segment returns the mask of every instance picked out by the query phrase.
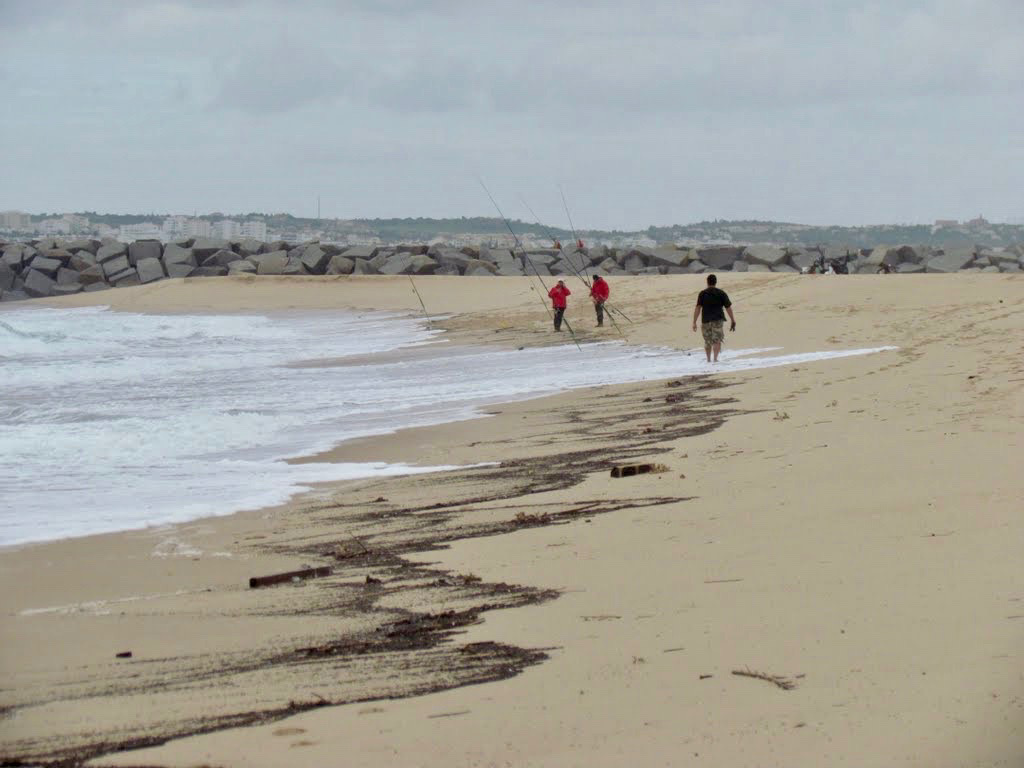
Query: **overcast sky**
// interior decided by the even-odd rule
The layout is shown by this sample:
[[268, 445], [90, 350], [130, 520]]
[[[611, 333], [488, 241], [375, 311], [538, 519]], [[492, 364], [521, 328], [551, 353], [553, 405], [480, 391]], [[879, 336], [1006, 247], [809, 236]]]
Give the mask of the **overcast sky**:
[[494, 215], [477, 179], [482, 176], [508, 216], [530, 219], [521, 197], [549, 224], [566, 225], [558, 186], [562, 185], [577, 227], [629, 229], [718, 218], [760, 218], [819, 224], [918, 222], [985, 215], [995, 221], [1024, 217], [1024, 0], [696, 0], [611, 2], [454, 0], [222, 1], [0, 0], [0, 210], [124, 212], [281, 212], [314, 216], [319, 194], [324, 218]]

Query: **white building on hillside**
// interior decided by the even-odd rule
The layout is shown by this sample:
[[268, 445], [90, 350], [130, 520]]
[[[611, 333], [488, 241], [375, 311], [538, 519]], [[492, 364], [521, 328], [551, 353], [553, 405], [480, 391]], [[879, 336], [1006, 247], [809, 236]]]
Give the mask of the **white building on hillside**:
[[25, 212], [11, 210], [0, 212], [0, 228], [16, 231], [26, 231], [32, 229], [32, 223], [31, 216]]
[[118, 240], [125, 242], [131, 242], [136, 240], [149, 239], [161, 240], [162, 230], [161, 226], [154, 222], [143, 222], [138, 224], [122, 225], [119, 230]]
[[267, 237], [267, 227], [265, 221], [261, 220], [249, 220], [241, 224], [240, 232], [241, 236], [251, 238], [262, 241], [266, 241]]

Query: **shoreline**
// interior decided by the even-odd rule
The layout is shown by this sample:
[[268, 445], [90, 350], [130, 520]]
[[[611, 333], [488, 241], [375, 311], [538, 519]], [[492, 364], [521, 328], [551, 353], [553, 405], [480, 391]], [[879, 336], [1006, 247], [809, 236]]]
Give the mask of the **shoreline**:
[[[894, 765], [980, 763], [1018, 756], [1009, 732], [993, 726], [1014, 711], [1014, 623], [1010, 616], [1015, 554], [1023, 532], [1013, 507], [1022, 490], [999, 462], [1019, 444], [1023, 408], [1018, 349], [1024, 282], [972, 280], [971, 287], [923, 285], [909, 297], [876, 280], [834, 289], [834, 285], [737, 278], [726, 288], [750, 319], [750, 347], [782, 341], [787, 350], [899, 340], [900, 351], [687, 381], [675, 388], [662, 381], [578, 391], [493, 408], [494, 416], [376, 437], [338, 448], [339, 458], [373, 449], [395, 461], [407, 456], [464, 460], [501, 456], [503, 467], [316, 487], [302, 502], [180, 526], [180, 549], [154, 558], [155, 536], [139, 533], [53, 543], [45, 558], [23, 556], [28, 593], [3, 597], [2, 610], [67, 605], [61, 595], [116, 595], [129, 574], [136, 591], [165, 597], [120, 604], [109, 614], [38, 614], [6, 622], [5, 641], [4, 668], [16, 686], [29, 680], [80, 690], [93, 723], [126, 718], [142, 701], [188, 719], [216, 714], [153, 691], [141, 698], [116, 693], [129, 673], [170, 675], [194, 696], [217, 690], [206, 657], [222, 670], [273, 642], [278, 650], [321, 649], [287, 663], [260, 684], [260, 699], [274, 718], [309, 708], [286, 722], [223, 730], [95, 760], [92, 765], [326, 765], [344, 744], [353, 764], [463, 764], [478, 756], [517, 763], [615, 765], [625, 753], [652, 762], [691, 748], [713, 764], [753, 765], [770, 752], [807, 765], [828, 755], [886, 754]], [[672, 342], [665, 297], [640, 281], [620, 288], [647, 298], [637, 317], [636, 343]], [[245, 590], [246, 577], [326, 561], [342, 564], [343, 576], [264, 590]], [[412, 696], [349, 681], [348, 695], [293, 676], [318, 665], [339, 675], [353, 663], [364, 680], [398, 680]], [[13, 714], [21, 734], [84, 723], [72, 702], [59, 711], [56, 702]], [[393, 622], [417, 618], [416, 648], [352, 651]], [[516, 319], [493, 309], [489, 315], [453, 319], [483, 339]], [[608, 468], [640, 460], [663, 463], [669, 471], [613, 480]], [[744, 667], [796, 681], [792, 692], [729, 674]], [[964, 487], [953, 470], [961, 453], [973, 457], [976, 485]], [[369, 600], [388, 620], [374, 625], [350, 609]], [[945, 742], [936, 723], [963, 719], [955, 745]], [[451, 670], [440, 689], [424, 684], [427, 669]], [[17, 579], [10, 553], [0, 552], [3, 580]], [[491, 686], [486, 670], [504, 666], [516, 673]], [[715, 424], [706, 432], [678, 420], [699, 417]], [[323, 700], [376, 702], [322, 709]], [[108, 693], [88, 699], [99, 674]], [[41, 658], [31, 652], [39, 636], [48, 638]], [[137, 658], [117, 662], [113, 652], [130, 649]], [[511, 315], [535, 314], [535, 299]], [[213, 555], [234, 546], [235, 558]]]

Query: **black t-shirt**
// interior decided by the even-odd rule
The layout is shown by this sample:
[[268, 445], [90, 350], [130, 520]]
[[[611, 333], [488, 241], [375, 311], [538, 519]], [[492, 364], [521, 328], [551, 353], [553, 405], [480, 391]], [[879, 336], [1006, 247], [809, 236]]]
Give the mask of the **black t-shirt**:
[[697, 304], [702, 307], [701, 323], [706, 323], [725, 320], [724, 308], [731, 307], [731, 301], [724, 291], [715, 287], [708, 287], [700, 292], [697, 299]]

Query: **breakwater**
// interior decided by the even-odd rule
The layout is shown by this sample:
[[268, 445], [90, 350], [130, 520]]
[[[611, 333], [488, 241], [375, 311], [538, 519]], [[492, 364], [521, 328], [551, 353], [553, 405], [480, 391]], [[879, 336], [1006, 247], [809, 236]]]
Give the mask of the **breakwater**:
[[442, 275], [495, 276], [602, 274], [608, 275], [691, 274], [712, 271], [798, 273], [829, 265], [850, 273], [879, 273], [1021, 272], [1024, 268], [1024, 243], [1002, 248], [960, 245], [943, 249], [925, 245], [880, 246], [864, 250], [842, 246], [794, 247], [755, 245], [716, 245], [640, 247], [614, 249], [601, 246], [570, 250], [542, 249], [521, 252], [495, 247], [451, 247], [443, 245], [346, 246], [314, 242], [300, 243], [192, 238], [166, 243], [144, 239], [128, 244], [111, 240], [49, 238], [36, 241], [0, 244], [0, 301], [67, 295], [148, 283], [167, 278], [214, 277], [242, 274], [275, 275]]

